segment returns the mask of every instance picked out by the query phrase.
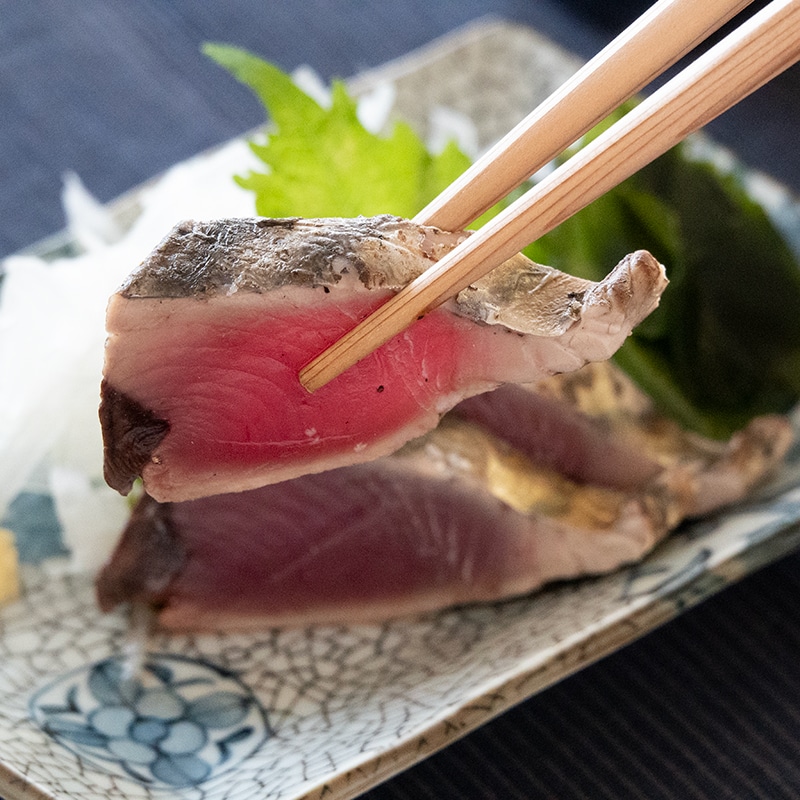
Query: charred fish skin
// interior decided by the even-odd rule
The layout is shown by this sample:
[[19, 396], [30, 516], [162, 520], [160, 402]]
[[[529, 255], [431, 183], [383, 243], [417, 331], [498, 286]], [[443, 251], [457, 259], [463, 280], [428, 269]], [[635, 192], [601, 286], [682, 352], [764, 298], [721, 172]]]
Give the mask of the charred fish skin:
[[[355, 278], [364, 289], [401, 289], [462, 242], [470, 232], [447, 232], [432, 226], [417, 225], [397, 216], [383, 215], [374, 217], [342, 218], [225, 219], [206, 222], [190, 221], [179, 222], [120, 288], [119, 294], [126, 298], [198, 298], [230, 295], [239, 292], [265, 293], [288, 286], [331, 289], [344, 282], [349, 287]], [[586, 292], [598, 284], [543, 266], [519, 254], [459, 293], [454, 301], [459, 314], [481, 323], [500, 324], [524, 334], [558, 336], [580, 318]], [[653, 285], [636, 293], [658, 297], [667, 283], [663, 271], [636, 270], [636, 274]], [[626, 258], [655, 260], [643, 250]]]
[[123, 398], [165, 424], [156, 446], [128, 455], [126, 435], [140, 427], [137, 419], [119, 422], [120, 413], [103, 412], [109, 484], [125, 492], [138, 473], [158, 501], [180, 501], [211, 494], [245, 490], [315, 472], [380, 458], [436, 426], [441, 415], [462, 399], [508, 382], [535, 381], [548, 374], [573, 370], [589, 360], [607, 358], [656, 305], [666, 283], [663, 267], [646, 252], [626, 257], [603, 282], [591, 283], [520, 258], [429, 314], [320, 391], [309, 396], [296, 377], [303, 366], [463, 239], [464, 233], [451, 234], [391, 216], [350, 220], [227, 220], [179, 225], [108, 302], [104, 395]]
[[349, 277], [355, 277], [366, 288], [400, 288], [421, 273], [420, 257], [433, 264], [467, 236], [465, 232], [450, 233], [428, 226], [412, 226], [407, 220], [389, 215], [375, 217], [306, 219], [302, 218], [234, 218], [203, 222], [190, 220], [179, 223], [122, 286], [119, 293], [128, 298], [173, 298], [208, 297], [243, 292], [263, 293], [289, 286], [332, 287]]

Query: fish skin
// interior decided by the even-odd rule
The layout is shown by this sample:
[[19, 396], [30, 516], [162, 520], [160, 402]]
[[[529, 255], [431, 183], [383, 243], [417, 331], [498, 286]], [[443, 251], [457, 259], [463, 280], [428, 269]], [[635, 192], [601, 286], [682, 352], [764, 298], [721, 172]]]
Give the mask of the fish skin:
[[609, 358], [633, 327], [656, 306], [666, 283], [663, 267], [644, 251], [627, 256], [602, 283], [586, 282], [518, 257], [432, 312], [315, 394], [309, 395], [296, 377], [299, 369], [459, 242], [463, 236], [385, 216], [352, 220], [226, 220], [209, 223], [181, 223], [110, 300], [101, 415], [104, 430], [105, 472], [108, 483], [125, 494], [140, 474], [149, 493], [159, 501], [181, 501], [211, 494], [245, 490], [298, 476], [382, 457], [436, 426], [442, 414], [466, 397], [508, 382], [533, 381], [551, 373], [575, 370], [587, 361]]
[[177, 224], [145, 262], [123, 284], [119, 291], [127, 298], [190, 298], [228, 295], [238, 292], [264, 293], [286, 286], [332, 287], [344, 283], [360, 282], [364, 288], [401, 288], [431, 264], [448, 252], [468, 235], [464, 232], [450, 233], [435, 228], [412, 225], [402, 218], [381, 214], [375, 217], [306, 219], [302, 218], [231, 218], [206, 222], [186, 221]]

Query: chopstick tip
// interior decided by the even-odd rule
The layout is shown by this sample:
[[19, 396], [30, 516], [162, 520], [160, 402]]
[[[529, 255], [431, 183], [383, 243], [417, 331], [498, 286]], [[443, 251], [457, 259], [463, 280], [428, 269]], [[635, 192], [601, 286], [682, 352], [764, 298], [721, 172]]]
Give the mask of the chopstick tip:
[[309, 394], [313, 394], [335, 376], [328, 379], [321, 375], [317, 365], [318, 359], [314, 359], [301, 369], [298, 374], [298, 378], [301, 385]]

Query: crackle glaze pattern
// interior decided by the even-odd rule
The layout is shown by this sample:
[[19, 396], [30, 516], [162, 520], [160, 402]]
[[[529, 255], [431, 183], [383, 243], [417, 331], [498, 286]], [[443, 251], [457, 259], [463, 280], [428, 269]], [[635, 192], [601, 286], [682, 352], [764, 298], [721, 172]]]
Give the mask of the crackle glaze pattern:
[[[607, 577], [570, 582], [521, 600], [447, 611], [416, 621], [396, 621], [384, 625], [273, 630], [257, 635], [156, 635], [149, 643], [137, 682], [125, 674], [128, 622], [122, 614], [100, 615], [88, 577], [60, 575], [44, 568], [25, 570], [22, 600], [0, 611], [0, 795], [9, 800], [37, 798], [228, 800], [352, 797], [448, 743], [524, 698], [638, 636], [753, 569], [784, 554], [800, 543], [800, 447], [796, 446], [783, 473], [761, 500], [683, 529], [640, 564]], [[576, 67], [573, 62], [532, 32], [499, 24], [463, 37], [360, 78], [361, 89], [390, 78], [398, 84], [399, 106], [410, 113], [439, 104], [454, 107], [472, 97], [464, 111], [477, 120], [482, 144], [507, 130]], [[492, 75], [503, 91], [471, 92], [473, 74]], [[797, 209], [781, 194], [788, 229], [799, 231]]]

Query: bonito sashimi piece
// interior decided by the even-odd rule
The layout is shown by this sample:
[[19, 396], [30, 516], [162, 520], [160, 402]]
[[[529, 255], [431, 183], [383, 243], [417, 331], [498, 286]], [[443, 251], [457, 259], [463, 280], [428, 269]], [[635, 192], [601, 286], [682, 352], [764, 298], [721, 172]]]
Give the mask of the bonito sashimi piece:
[[[594, 463], [580, 479], [623, 489], [631, 469], [642, 470], [644, 474], [660, 472], [682, 473], [687, 489], [684, 501], [684, 514], [688, 517], [698, 517], [743, 499], [782, 462], [795, 436], [789, 417], [773, 414], [756, 417], [727, 440], [711, 439], [684, 428], [675, 421], [659, 412], [652, 398], [644, 392], [623, 372], [610, 362], [588, 364], [578, 372], [544, 379], [534, 387], [526, 387], [528, 394], [563, 408], [601, 428], [614, 447], [608, 448], [602, 460], [586, 458], [584, 464]], [[508, 439], [500, 413], [492, 413], [494, 424], [488, 427]], [[626, 461], [627, 468], [621, 465], [620, 460]]]
[[157, 608], [159, 623], [171, 629], [230, 630], [290, 624], [367, 621], [420, 613], [464, 603], [496, 600], [526, 593], [551, 580], [607, 570], [638, 558], [667, 532], [668, 505], [664, 488], [632, 498], [610, 490], [581, 487], [527, 461], [473, 425], [445, 420], [437, 429], [393, 455], [373, 462], [319, 473], [241, 493], [218, 495], [185, 502], [160, 504], [145, 496], [137, 507], [110, 562], [97, 577], [98, 600], [104, 611], [128, 601]]
[[589, 364], [572, 373], [550, 377], [534, 385], [503, 386], [494, 391], [464, 400], [451, 414], [479, 425], [510, 444], [532, 461], [577, 482], [622, 491], [634, 491], [668, 473], [672, 486], [683, 485], [682, 517], [697, 517], [742, 499], [782, 461], [792, 441], [794, 432], [788, 418], [777, 414], [757, 417], [726, 441], [710, 439], [681, 427], [678, 423], [659, 412], [651, 398], [611, 361]]
[[[503, 416], [492, 421], [484, 403], [482, 423], [464, 420], [475, 410], [458, 406], [436, 429], [382, 460], [312, 475], [238, 494], [218, 495], [183, 503], [159, 504], [145, 496], [138, 507], [97, 584], [100, 605], [107, 611], [123, 601], [153, 606], [163, 626], [180, 629], [232, 629], [321, 622], [363, 622], [435, 610], [460, 603], [491, 601], [527, 593], [557, 579], [602, 573], [641, 558], [684, 519], [742, 498], [780, 463], [791, 441], [791, 429], [785, 418], [757, 418], [727, 443], [670, 433], [673, 424], [653, 410], [648, 400], [610, 365], [554, 378], [546, 388], [549, 398], [560, 396], [560, 403], [541, 403], [542, 397], [530, 391], [511, 392], [515, 410], [523, 413], [515, 421]], [[638, 469], [638, 480], [611, 462], [609, 472], [608, 450], [597, 445], [603, 439], [616, 451], [610, 462], [628, 460]], [[568, 447], [560, 450], [549, 441], [538, 441], [542, 431], [567, 434]], [[505, 386], [485, 398], [498, 400], [495, 411], [508, 411]], [[589, 482], [568, 477], [577, 462], [585, 462]], [[628, 421], [638, 418], [645, 430], [625, 432]], [[535, 412], [537, 425], [523, 424]]]
[[230, 220], [179, 225], [110, 300], [107, 318], [108, 336], [101, 406], [107, 482], [125, 494], [140, 474], [149, 493], [160, 501], [184, 500], [218, 493], [240, 491], [385, 455], [436, 426], [441, 415], [464, 398], [508, 382], [535, 381], [549, 374], [574, 370], [586, 362], [606, 359], [620, 346], [633, 327], [655, 307], [666, 284], [664, 270], [650, 254], [641, 251], [626, 257], [602, 283], [585, 282], [517, 256], [425, 317], [312, 396], [298, 381], [299, 369], [458, 243], [466, 234], [449, 233], [383, 215], [375, 218], [310, 220]]

